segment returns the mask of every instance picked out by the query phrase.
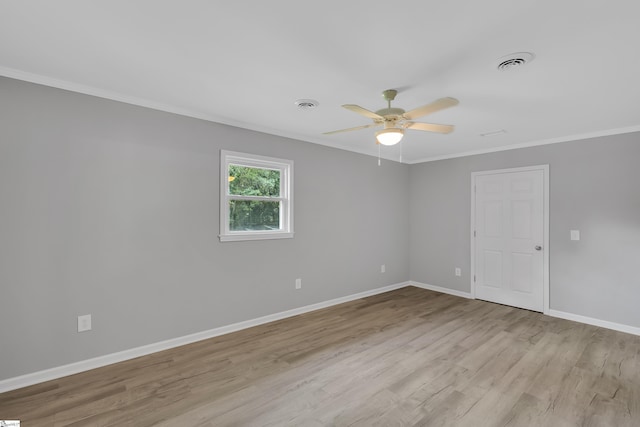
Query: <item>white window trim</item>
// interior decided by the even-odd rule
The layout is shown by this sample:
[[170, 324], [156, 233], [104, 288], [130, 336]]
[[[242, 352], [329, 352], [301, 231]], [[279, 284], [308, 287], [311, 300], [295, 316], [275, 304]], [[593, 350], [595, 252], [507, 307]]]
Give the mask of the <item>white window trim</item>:
[[[220, 177], [220, 231], [219, 238], [220, 242], [293, 238], [293, 161], [282, 159], [237, 152], [221, 150]], [[276, 231], [272, 230], [238, 231], [229, 230], [230, 215], [229, 210], [229, 203], [230, 199], [249, 200], [253, 199], [281, 201], [280, 218], [281, 229]], [[251, 196], [229, 196], [228, 191], [228, 168], [230, 164], [253, 167], [281, 170], [280, 189], [280, 198], [266, 198]]]

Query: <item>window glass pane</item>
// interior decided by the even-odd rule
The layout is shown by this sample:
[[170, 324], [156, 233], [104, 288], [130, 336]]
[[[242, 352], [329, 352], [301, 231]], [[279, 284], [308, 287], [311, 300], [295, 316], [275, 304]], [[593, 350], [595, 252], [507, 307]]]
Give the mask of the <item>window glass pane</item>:
[[260, 201], [238, 200], [229, 200], [229, 207], [230, 217], [229, 230], [232, 231], [273, 230], [280, 230], [280, 201]]
[[229, 167], [229, 194], [243, 196], [263, 196], [267, 197], [271, 196], [280, 197], [280, 170], [269, 169], [240, 166], [231, 164]]

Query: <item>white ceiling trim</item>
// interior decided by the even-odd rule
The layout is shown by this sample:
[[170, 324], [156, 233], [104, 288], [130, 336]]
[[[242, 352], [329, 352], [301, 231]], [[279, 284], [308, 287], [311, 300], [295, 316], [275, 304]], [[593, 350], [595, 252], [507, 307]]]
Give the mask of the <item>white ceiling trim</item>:
[[[171, 105], [159, 103], [145, 99], [126, 95], [116, 92], [33, 73], [6, 67], [0, 66], [0, 76], [11, 78], [83, 94], [166, 112], [226, 125], [268, 134], [327, 146], [345, 151], [349, 151], [374, 157], [371, 152], [356, 148], [348, 149], [338, 144], [325, 141], [319, 138], [315, 140], [305, 136], [276, 130], [271, 128], [260, 126], [219, 116], [202, 114]], [[392, 161], [398, 161], [387, 154], [382, 153], [381, 158]]]
[[[97, 97], [152, 109], [207, 121], [292, 139], [314, 143], [342, 150], [377, 157], [368, 151], [355, 148], [349, 148], [323, 140], [281, 131], [219, 116], [203, 114], [179, 107], [152, 101], [90, 86], [6, 67], [0, 66], [0, 75], [11, 78]], [[640, 132], [640, 125], [572, 135], [561, 137], [485, 149], [468, 151], [447, 155], [423, 158], [412, 161], [403, 161], [404, 164], [414, 164], [498, 152], [503, 151], [593, 138], [635, 132]], [[398, 162], [391, 154], [381, 153], [381, 158], [391, 161]]]
[[598, 131], [554, 138], [515, 144], [499, 147], [494, 147], [487, 149], [475, 150], [447, 155], [418, 159], [414, 161], [403, 162], [409, 164], [415, 164], [447, 159], [477, 155], [497, 152], [531, 147], [558, 143], [575, 141], [607, 136], [636, 132], [640, 132], [640, 124], [634, 126]]
[[0, 75], [11, 78], [61, 89], [125, 103], [176, 114], [208, 120], [203, 115], [184, 109], [143, 99], [129, 96], [119, 93], [85, 85], [19, 70], [0, 66]]

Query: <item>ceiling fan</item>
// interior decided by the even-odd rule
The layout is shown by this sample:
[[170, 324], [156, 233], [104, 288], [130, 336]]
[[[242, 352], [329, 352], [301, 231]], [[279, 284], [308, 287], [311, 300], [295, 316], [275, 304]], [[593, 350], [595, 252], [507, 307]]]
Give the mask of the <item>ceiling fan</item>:
[[392, 108], [391, 103], [395, 98], [397, 94], [396, 90], [390, 89], [382, 92], [383, 97], [387, 102], [387, 108], [373, 112], [357, 105], [351, 104], [346, 104], [342, 106], [347, 109], [373, 120], [372, 124], [323, 133], [326, 135], [375, 127], [384, 126], [384, 128], [376, 133], [376, 139], [378, 143], [385, 145], [395, 145], [402, 139], [405, 129], [410, 129], [448, 134], [453, 131], [454, 126], [448, 125], [413, 122], [414, 119], [457, 105], [460, 101], [449, 97], [441, 98], [431, 103], [406, 112], [400, 108]]

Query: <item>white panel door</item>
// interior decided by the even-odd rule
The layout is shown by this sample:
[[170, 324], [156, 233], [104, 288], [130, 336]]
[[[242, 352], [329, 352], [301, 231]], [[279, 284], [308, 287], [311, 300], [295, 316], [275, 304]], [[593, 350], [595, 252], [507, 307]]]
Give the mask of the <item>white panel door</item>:
[[544, 301], [544, 227], [544, 170], [527, 170], [515, 172], [500, 172], [492, 174], [480, 174], [475, 176], [475, 297], [480, 299], [542, 312]]

